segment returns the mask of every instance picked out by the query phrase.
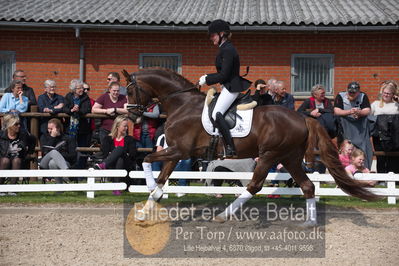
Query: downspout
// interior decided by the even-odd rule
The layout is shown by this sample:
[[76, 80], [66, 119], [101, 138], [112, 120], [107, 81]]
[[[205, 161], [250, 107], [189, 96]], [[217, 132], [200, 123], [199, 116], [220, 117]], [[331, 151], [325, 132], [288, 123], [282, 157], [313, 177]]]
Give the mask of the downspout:
[[84, 82], [85, 80], [85, 54], [84, 43], [80, 35], [80, 28], [75, 28], [75, 35], [77, 39], [79, 42], [80, 47], [79, 58], [80, 65], [79, 66], [79, 80]]

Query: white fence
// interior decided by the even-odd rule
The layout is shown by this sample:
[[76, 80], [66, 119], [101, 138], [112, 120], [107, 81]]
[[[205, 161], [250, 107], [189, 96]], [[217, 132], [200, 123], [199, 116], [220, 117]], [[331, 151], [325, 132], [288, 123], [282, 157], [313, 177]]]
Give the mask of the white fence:
[[12, 185], [8, 184], [4, 185], [0, 185], [0, 192], [37, 192], [60, 191], [87, 191], [87, 198], [94, 198], [94, 191], [115, 190], [126, 190], [126, 183], [95, 183], [95, 178], [112, 177], [127, 177], [127, 170], [97, 170], [91, 169], [87, 170], [0, 170], [0, 178], [13, 177], [83, 177], [87, 177], [87, 183], [52, 184], [20, 184]]
[[[387, 173], [389, 174], [356, 174], [356, 179], [367, 180], [373, 180], [386, 182], [387, 187], [379, 188], [370, 188], [369, 190], [376, 194], [388, 198], [388, 204], [396, 204], [396, 197], [399, 197], [399, 189], [396, 188], [395, 183], [399, 181], [399, 174]], [[252, 173], [248, 172], [186, 172], [174, 171], [168, 179], [201, 179], [244, 180], [250, 180], [252, 177]], [[178, 193], [213, 194], [235, 194], [243, 192], [244, 187], [198, 186], [169, 186], [167, 182], [164, 188], [164, 193]], [[331, 175], [325, 174], [314, 173], [312, 174], [308, 174], [308, 176], [315, 186], [315, 194], [317, 197], [322, 196], [349, 196], [338, 188], [324, 188], [320, 186], [320, 182], [335, 182]], [[302, 190], [298, 188], [272, 187], [264, 187], [257, 194], [301, 195], [303, 195]], [[292, 177], [286, 173], [270, 173], [267, 178], [267, 181], [277, 180], [282, 182]], [[133, 185], [129, 187], [129, 192], [139, 193], [148, 192], [146, 185]], [[144, 171], [131, 171], [128, 175], [132, 178], [144, 178]], [[158, 172], [154, 172], [154, 176], [158, 176]]]

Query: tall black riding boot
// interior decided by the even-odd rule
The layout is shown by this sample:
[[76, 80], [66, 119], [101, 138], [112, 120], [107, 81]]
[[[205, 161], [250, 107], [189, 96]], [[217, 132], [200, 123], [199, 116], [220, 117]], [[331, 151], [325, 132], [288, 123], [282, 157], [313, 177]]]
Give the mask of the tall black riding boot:
[[216, 119], [215, 122], [216, 126], [224, 139], [225, 153], [226, 158], [229, 158], [236, 157], [236, 153], [233, 141], [227, 124], [223, 116], [219, 111], [216, 115]]

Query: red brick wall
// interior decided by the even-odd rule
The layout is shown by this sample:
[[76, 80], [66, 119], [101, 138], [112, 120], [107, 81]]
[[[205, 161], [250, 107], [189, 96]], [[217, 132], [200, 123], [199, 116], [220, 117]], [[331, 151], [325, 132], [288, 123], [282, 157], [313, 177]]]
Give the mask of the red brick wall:
[[[233, 33], [233, 41], [239, 52], [241, 59], [242, 73], [249, 64], [251, 68], [248, 78], [254, 81], [259, 78], [267, 79], [273, 77], [286, 81], [290, 88], [290, 77], [291, 55], [295, 53], [326, 53], [335, 55], [334, 93], [344, 90], [348, 83], [355, 80], [360, 82], [362, 89], [367, 92], [373, 101], [377, 96], [380, 82], [387, 79], [399, 80], [399, 34], [386, 32], [356, 32], [352, 33]], [[102, 93], [106, 85], [106, 74], [111, 71], [120, 71], [125, 68], [130, 72], [137, 71], [139, 62], [139, 53], [178, 53], [182, 55], [183, 75], [195, 83], [202, 74], [214, 72], [214, 58], [217, 48], [213, 47], [205, 33], [185, 33], [103, 32], [90, 32], [82, 30], [81, 34], [86, 46], [86, 80], [93, 88], [91, 96], [95, 98]], [[79, 44], [75, 37], [75, 32], [71, 30], [66, 32], [36, 31], [0, 31], [0, 50], [11, 50], [16, 52], [17, 69], [24, 69], [28, 76], [27, 84], [36, 89], [36, 95], [42, 94], [43, 80], [52, 79], [57, 81], [60, 94], [65, 94], [68, 90], [70, 79], [79, 78]]]

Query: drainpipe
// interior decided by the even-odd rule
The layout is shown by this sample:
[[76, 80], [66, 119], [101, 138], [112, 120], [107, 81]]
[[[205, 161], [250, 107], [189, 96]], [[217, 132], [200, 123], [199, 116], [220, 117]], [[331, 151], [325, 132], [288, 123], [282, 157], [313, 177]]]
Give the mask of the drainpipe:
[[80, 32], [80, 28], [75, 28], [75, 35], [77, 39], [79, 42], [80, 47], [79, 60], [80, 63], [79, 68], [79, 77], [80, 81], [85, 81], [85, 56], [84, 52], [85, 52], [83, 39], [81, 39]]

